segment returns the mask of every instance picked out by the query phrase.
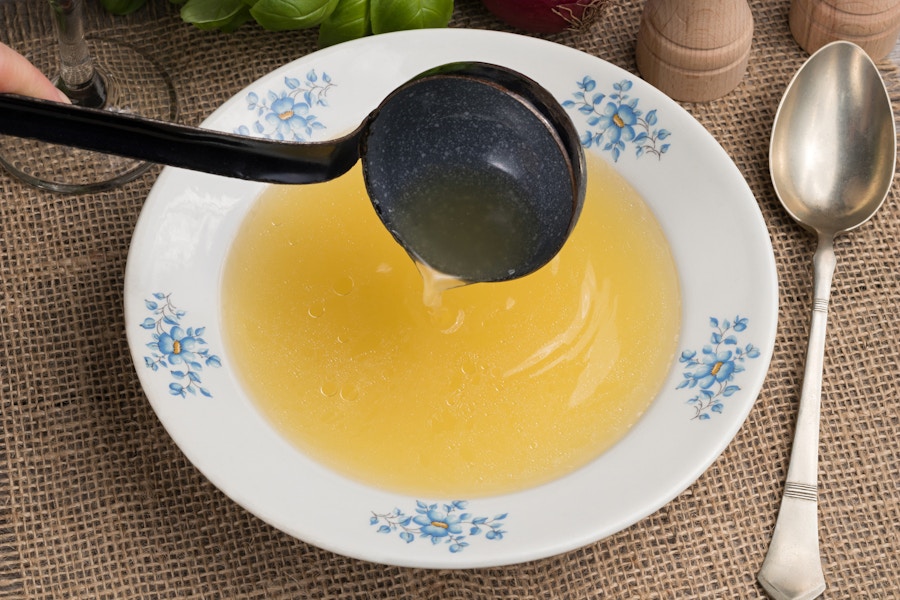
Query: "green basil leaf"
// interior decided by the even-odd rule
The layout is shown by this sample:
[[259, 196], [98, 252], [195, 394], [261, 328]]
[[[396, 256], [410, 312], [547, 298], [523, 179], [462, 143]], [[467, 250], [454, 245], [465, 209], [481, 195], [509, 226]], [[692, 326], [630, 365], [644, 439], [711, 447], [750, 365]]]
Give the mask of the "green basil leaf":
[[346, 41], [363, 37], [371, 33], [371, 25], [369, 11], [370, 4], [369, 0], [339, 0], [338, 5], [329, 17], [323, 21], [319, 27], [318, 45], [322, 48]]
[[180, 13], [183, 21], [194, 25], [201, 29], [221, 29], [225, 31], [232, 31], [249, 18], [249, 10], [242, 0], [188, 0], [181, 8]]
[[111, 13], [117, 15], [127, 15], [137, 10], [146, 4], [146, 0], [101, 0], [101, 3], [106, 10]]
[[[244, 10], [237, 12], [232, 19], [225, 23], [220, 24], [214, 27], [226, 33], [230, 33], [234, 31], [247, 21], [251, 20], [251, 17], [249, 7]], [[213, 27], [208, 27], [205, 29], [210, 29]]]
[[263, 28], [271, 30], [289, 30], [309, 28], [320, 24], [332, 13], [338, 4], [338, 0], [259, 0], [250, 10], [251, 14]]
[[371, 0], [371, 14], [372, 32], [376, 34], [394, 31], [428, 28], [446, 27], [450, 20], [453, 10], [453, 0]]

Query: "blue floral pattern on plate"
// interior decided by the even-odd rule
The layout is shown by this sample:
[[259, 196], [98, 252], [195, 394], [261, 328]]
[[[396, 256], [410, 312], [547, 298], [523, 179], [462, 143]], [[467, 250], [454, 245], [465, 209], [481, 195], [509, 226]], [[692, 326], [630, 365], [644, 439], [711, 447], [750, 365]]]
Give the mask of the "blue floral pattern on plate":
[[639, 158], [647, 154], [656, 156], [659, 160], [670, 149], [670, 143], [662, 143], [672, 134], [668, 130], [656, 127], [658, 120], [656, 108], [645, 113], [638, 107], [639, 99], [630, 97], [627, 93], [633, 86], [633, 81], [623, 80], [613, 84], [613, 91], [609, 94], [597, 91], [597, 81], [589, 76], [584, 76], [577, 84], [578, 90], [573, 93], [574, 100], [566, 100], [562, 104], [566, 109], [575, 110], [585, 117], [589, 128], [581, 134], [580, 139], [583, 146], [587, 148], [594, 146], [606, 152], [610, 152], [615, 163], [629, 144], [635, 148], [635, 156]]
[[202, 336], [206, 328], [183, 327], [181, 322], [187, 312], [178, 308], [171, 302], [171, 294], [154, 293], [151, 299], [145, 300], [145, 307], [152, 313], [142, 321], [141, 327], [152, 332], [152, 341], [145, 345], [151, 350], [150, 356], [144, 356], [145, 366], [155, 371], [168, 369], [174, 381], [169, 384], [169, 392], [173, 395], [184, 397], [188, 394], [200, 394], [207, 397], [212, 397], [211, 392], [203, 386], [200, 373], [204, 367], [221, 367], [222, 363], [219, 357], [210, 353]]
[[760, 350], [751, 343], [740, 345], [737, 334], [747, 330], [749, 319], [736, 316], [733, 321], [725, 319], [710, 318], [710, 325], [713, 330], [710, 337], [710, 344], [704, 346], [699, 354], [694, 350], [686, 350], [681, 353], [678, 361], [685, 365], [682, 380], [675, 389], [698, 389], [697, 394], [687, 401], [693, 408], [695, 413], [692, 419], [707, 420], [711, 418], [711, 413], [722, 413], [724, 409], [724, 400], [742, 389], [733, 383], [736, 375], [744, 371], [743, 363], [750, 359], [758, 358], [761, 354]]
[[451, 553], [457, 553], [469, 546], [468, 537], [483, 534], [485, 539], [492, 540], [502, 540], [506, 532], [502, 528], [506, 513], [490, 517], [476, 516], [466, 511], [468, 501], [457, 500], [447, 504], [429, 504], [416, 500], [415, 514], [409, 514], [397, 508], [388, 513], [372, 513], [369, 525], [378, 526], [377, 532], [384, 534], [397, 533], [404, 542], [411, 543], [418, 539], [428, 540], [434, 545], [445, 543]]
[[242, 125], [233, 130], [240, 135], [254, 135], [270, 139], [302, 142], [310, 139], [316, 131], [327, 128], [312, 111], [315, 107], [324, 108], [329, 106], [327, 95], [335, 85], [329, 75], [324, 72], [320, 75], [313, 69], [308, 71], [303, 79], [288, 76], [284, 77], [284, 87], [278, 90], [270, 90], [261, 96], [255, 92], [249, 92], [246, 97], [247, 109], [253, 112], [257, 118], [251, 125]]

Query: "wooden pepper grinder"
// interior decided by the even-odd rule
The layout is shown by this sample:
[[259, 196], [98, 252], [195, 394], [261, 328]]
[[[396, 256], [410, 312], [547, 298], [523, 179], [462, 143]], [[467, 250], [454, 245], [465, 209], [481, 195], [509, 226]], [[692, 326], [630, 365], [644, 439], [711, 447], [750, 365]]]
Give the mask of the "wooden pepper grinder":
[[647, 0], [642, 15], [636, 46], [636, 63], [644, 79], [676, 100], [691, 102], [704, 102], [723, 96], [737, 86], [745, 74], [753, 35], [753, 17], [746, 0]]
[[791, 32], [802, 48], [811, 54], [826, 44], [836, 40], [845, 40], [855, 43], [865, 50], [874, 61], [880, 60], [890, 53], [897, 41], [900, 30], [900, 0], [792, 0], [789, 19]]

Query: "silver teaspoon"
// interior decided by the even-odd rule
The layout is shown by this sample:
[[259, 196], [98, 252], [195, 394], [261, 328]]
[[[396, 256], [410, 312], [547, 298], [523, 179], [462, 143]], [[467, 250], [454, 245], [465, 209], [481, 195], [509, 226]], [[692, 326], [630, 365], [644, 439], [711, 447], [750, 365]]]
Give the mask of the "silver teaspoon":
[[801, 225], [817, 235], [818, 243], [814, 258], [814, 294], [807, 355], [794, 441], [781, 505], [769, 549], [757, 579], [775, 600], [809, 600], [821, 594], [826, 587], [819, 554], [817, 515], [817, 472], [820, 408], [828, 303], [836, 261], [833, 247], [834, 237], [862, 225], [878, 211], [891, 187], [896, 161], [896, 129], [890, 100], [877, 67], [859, 46], [839, 40], [821, 48], [801, 67], [785, 91], [774, 120], [770, 149], [770, 172], [775, 191], [787, 212]]

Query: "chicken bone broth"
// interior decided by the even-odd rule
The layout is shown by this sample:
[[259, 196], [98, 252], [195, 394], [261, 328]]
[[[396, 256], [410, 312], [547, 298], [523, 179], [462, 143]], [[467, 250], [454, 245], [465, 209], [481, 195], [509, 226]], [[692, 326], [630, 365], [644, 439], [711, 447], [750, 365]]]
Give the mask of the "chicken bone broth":
[[440, 170], [428, 168], [421, 179], [427, 179], [402, 191], [396, 199], [392, 219], [394, 229], [405, 233], [405, 247], [416, 249], [420, 260], [438, 272], [454, 276], [464, 273], [477, 281], [489, 281], [497, 275], [497, 266], [529, 264], [541, 239], [541, 220], [530, 203], [519, 200], [527, 193], [514, 177], [497, 169], [495, 173], [486, 173], [463, 169]]
[[445, 292], [435, 301], [423, 302], [423, 279], [410, 258], [382, 225], [367, 198], [359, 167], [335, 181], [308, 186], [269, 187], [258, 199], [242, 223], [225, 264], [221, 294], [226, 353], [248, 395], [278, 431], [309, 456], [346, 476], [380, 488], [422, 497], [475, 497], [515, 491], [552, 480], [589, 462], [622, 437], [646, 409], [659, 390], [675, 354], [680, 320], [680, 301], [676, 269], [662, 231], [645, 203], [613, 169], [599, 158], [589, 157], [587, 196], [580, 220], [562, 251], [543, 268], [519, 280], [463, 286]]

